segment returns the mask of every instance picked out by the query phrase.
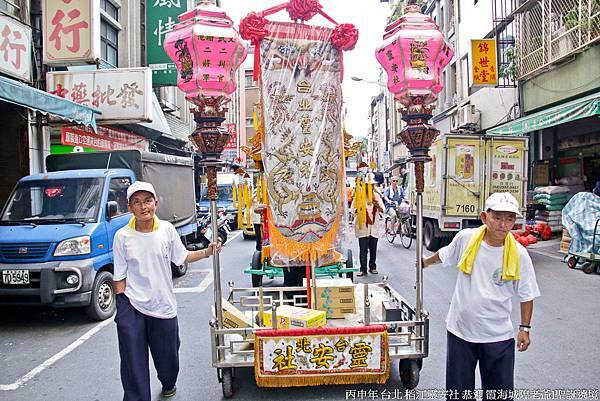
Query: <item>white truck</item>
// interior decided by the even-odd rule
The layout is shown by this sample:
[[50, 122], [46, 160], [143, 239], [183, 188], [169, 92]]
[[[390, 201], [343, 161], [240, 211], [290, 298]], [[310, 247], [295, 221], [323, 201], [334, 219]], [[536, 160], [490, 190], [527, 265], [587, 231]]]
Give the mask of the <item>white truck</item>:
[[[434, 142], [430, 150], [431, 161], [425, 165], [425, 186], [423, 199], [424, 207], [424, 246], [431, 251], [435, 251], [450, 240], [460, 229], [481, 226], [480, 214], [483, 210], [485, 199], [493, 192], [511, 192], [516, 198], [525, 217], [528, 171], [528, 137], [491, 136], [467, 134], [442, 134]], [[521, 229], [524, 224], [524, 219], [518, 219], [514, 229]], [[414, 188], [414, 170], [411, 170], [411, 188]], [[415, 193], [411, 190], [411, 204], [415, 205]]]

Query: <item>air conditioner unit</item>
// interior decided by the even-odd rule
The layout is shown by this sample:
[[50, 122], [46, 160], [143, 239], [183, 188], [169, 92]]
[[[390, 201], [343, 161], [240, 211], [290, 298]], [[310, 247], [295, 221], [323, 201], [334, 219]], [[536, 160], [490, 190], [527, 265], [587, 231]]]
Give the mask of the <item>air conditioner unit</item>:
[[472, 128], [476, 126], [478, 122], [477, 117], [475, 111], [475, 105], [469, 104], [458, 109], [458, 128]]

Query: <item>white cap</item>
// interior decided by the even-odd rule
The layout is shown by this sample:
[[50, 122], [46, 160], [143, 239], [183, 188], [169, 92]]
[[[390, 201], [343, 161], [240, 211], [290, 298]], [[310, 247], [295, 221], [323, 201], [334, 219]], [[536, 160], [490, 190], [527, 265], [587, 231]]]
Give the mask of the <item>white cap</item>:
[[511, 193], [505, 192], [501, 192], [499, 193], [494, 193], [488, 197], [485, 203], [485, 210], [502, 211], [511, 212], [515, 213], [518, 217], [522, 217], [520, 212], [518, 203], [515, 197]]
[[128, 203], [133, 194], [134, 194], [139, 191], [145, 191], [151, 193], [156, 200], [157, 198], [156, 193], [154, 188], [152, 184], [147, 182], [139, 181], [137, 181], [128, 187], [127, 192], [127, 197]]

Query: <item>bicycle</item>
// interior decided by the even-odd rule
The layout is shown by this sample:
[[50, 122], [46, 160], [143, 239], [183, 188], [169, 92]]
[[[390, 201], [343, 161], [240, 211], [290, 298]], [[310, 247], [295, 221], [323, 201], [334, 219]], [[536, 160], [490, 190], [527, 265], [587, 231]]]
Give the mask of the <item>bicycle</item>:
[[393, 207], [396, 211], [395, 227], [391, 227], [391, 216], [387, 215], [385, 222], [385, 232], [388, 242], [393, 243], [399, 234], [401, 243], [407, 250], [411, 247], [413, 237], [412, 218], [408, 209], [406, 212], [400, 212], [397, 206]]

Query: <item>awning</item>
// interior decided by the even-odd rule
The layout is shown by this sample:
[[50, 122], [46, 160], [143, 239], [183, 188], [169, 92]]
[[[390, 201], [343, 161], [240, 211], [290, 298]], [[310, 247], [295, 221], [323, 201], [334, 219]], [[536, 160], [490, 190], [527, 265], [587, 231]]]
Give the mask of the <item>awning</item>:
[[600, 92], [559, 105], [507, 123], [492, 129], [487, 130], [486, 135], [498, 135], [519, 136], [533, 131], [551, 127], [584, 118], [600, 115]]
[[94, 113], [101, 114], [100, 111], [88, 107], [40, 90], [6, 77], [0, 76], [0, 100], [19, 105], [44, 114], [48, 114], [87, 126], [91, 126], [96, 131], [96, 123]]

